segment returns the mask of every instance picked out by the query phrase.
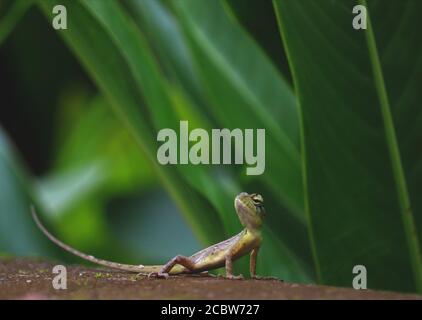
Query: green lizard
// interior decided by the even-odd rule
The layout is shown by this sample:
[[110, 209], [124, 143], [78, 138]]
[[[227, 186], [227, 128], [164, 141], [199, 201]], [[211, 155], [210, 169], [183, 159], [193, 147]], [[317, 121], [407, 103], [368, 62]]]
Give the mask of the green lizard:
[[257, 278], [256, 273], [256, 264], [258, 252], [262, 241], [261, 228], [265, 210], [263, 206], [263, 199], [261, 195], [242, 192], [236, 197], [234, 202], [236, 211], [240, 221], [244, 228], [240, 233], [228, 239], [204, 249], [188, 257], [179, 254], [164, 265], [147, 266], [122, 264], [101, 259], [99, 259], [81, 252], [67, 245], [56, 238], [42, 225], [34, 209], [32, 207], [32, 214], [36, 223], [43, 233], [54, 243], [65, 250], [81, 258], [93, 263], [112, 268], [125, 271], [134, 272], [144, 275], [161, 277], [166, 278], [170, 275], [197, 273], [207, 271], [225, 266], [226, 272], [226, 277], [232, 279], [241, 279], [243, 275], [234, 276], [232, 272], [233, 261], [250, 252], [250, 274], [252, 278]]

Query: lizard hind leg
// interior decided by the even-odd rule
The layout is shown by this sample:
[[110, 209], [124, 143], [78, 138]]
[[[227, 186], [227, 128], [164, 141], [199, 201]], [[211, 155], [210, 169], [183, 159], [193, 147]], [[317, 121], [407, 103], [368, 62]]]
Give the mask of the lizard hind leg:
[[195, 269], [195, 263], [188, 257], [180, 255], [177, 255], [164, 265], [161, 270], [157, 273], [157, 276], [160, 277], [167, 278], [171, 272], [174, 266], [179, 265], [180, 265], [187, 269], [188, 271], [193, 272]]

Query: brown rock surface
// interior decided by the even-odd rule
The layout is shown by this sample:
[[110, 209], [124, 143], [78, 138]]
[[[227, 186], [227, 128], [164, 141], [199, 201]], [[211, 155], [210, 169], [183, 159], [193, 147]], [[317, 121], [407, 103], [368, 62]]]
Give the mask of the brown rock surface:
[[67, 290], [55, 290], [52, 285], [52, 279], [57, 275], [52, 273], [52, 268], [56, 263], [34, 258], [2, 258], [0, 262], [0, 299], [422, 299], [421, 295], [416, 295], [368, 290], [358, 290], [325, 286], [295, 284], [272, 279], [264, 280], [228, 280], [222, 277], [215, 277], [195, 275], [174, 276], [168, 279], [161, 279], [142, 277], [132, 274], [109, 270], [72, 265], [67, 266], [68, 279], [67, 284]]

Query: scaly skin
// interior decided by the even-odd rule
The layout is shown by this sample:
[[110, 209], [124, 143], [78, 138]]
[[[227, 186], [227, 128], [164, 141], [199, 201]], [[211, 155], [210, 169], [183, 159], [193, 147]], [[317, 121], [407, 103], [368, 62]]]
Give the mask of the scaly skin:
[[240, 233], [228, 239], [204, 249], [196, 253], [189, 257], [178, 255], [172, 259], [165, 265], [145, 266], [141, 265], [127, 265], [96, 258], [79, 251], [67, 245], [56, 238], [42, 225], [33, 207], [32, 214], [35, 221], [42, 232], [53, 242], [57, 245], [70, 253], [90, 262], [107, 267], [125, 271], [134, 272], [145, 275], [167, 278], [169, 275], [197, 273], [207, 271], [225, 266], [226, 272], [226, 277], [232, 279], [239, 279], [243, 276], [234, 276], [232, 272], [232, 265], [234, 261], [246, 254], [250, 253], [250, 274], [252, 278], [256, 278], [256, 262], [259, 249], [262, 241], [261, 230], [263, 218], [265, 214], [262, 195], [256, 194], [249, 194], [242, 192], [236, 197], [234, 202], [236, 211], [240, 221], [244, 228]]

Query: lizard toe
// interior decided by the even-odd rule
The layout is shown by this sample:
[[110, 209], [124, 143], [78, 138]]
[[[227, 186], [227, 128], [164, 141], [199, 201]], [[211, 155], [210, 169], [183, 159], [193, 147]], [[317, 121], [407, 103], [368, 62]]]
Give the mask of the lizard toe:
[[169, 274], [167, 273], [162, 272], [158, 272], [157, 277], [160, 278], [166, 279], [169, 278]]
[[150, 278], [165, 279], [169, 278], [169, 274], [164, 272], [152, 272], [148, 274], [148, 278]]

